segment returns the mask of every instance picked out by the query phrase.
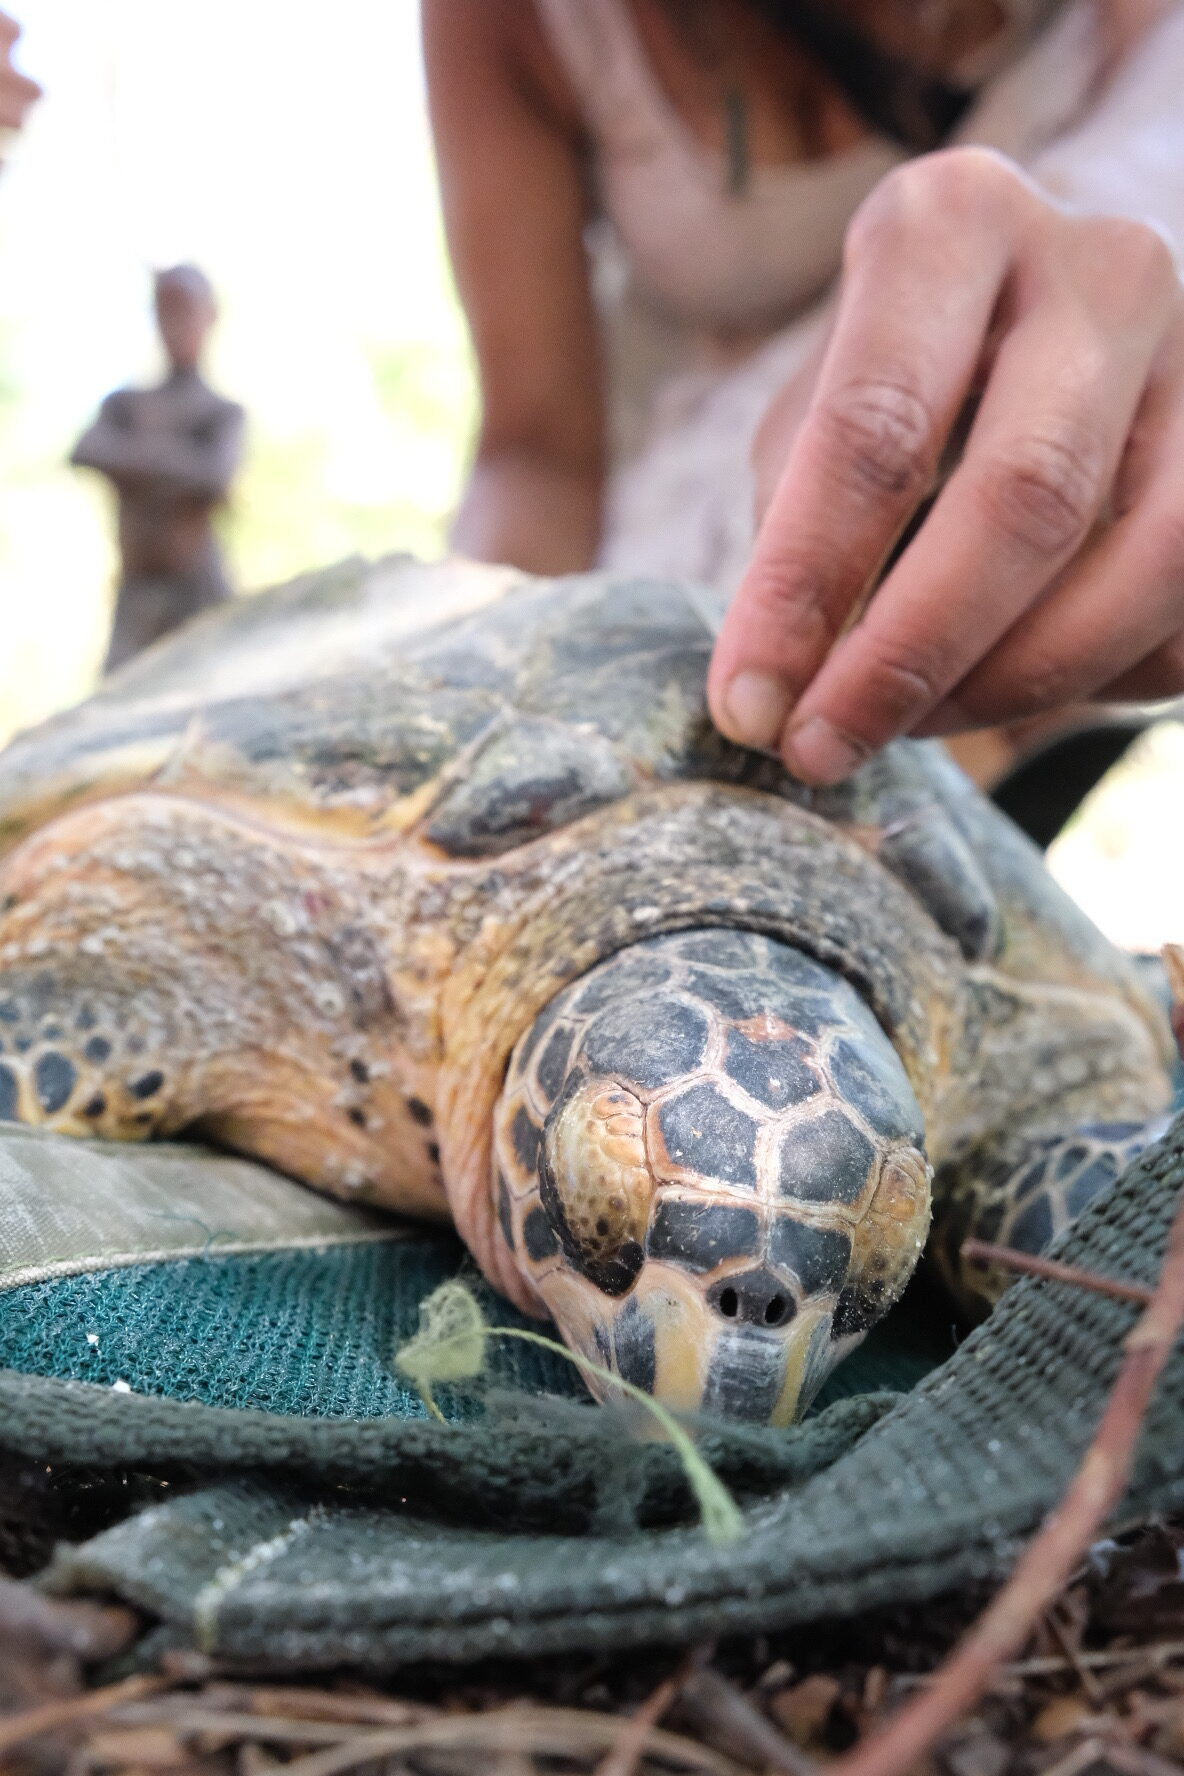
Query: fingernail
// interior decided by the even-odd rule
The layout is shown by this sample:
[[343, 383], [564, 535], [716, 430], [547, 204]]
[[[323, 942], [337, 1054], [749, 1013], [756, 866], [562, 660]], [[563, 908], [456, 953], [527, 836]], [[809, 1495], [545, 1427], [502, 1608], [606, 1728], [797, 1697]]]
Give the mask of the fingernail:
[[807, 720], [789, 736], [786, 750], [788, 767], [796, 775], [813, 784], [830, 785], [850, 775], [863, 761], [867, 754], [867, 749], [841, 733], [823, 718], [815, 717]]
[[771, 675], [754, 671], [740, 671], [729, 685], [723, 699], [729, 737], [739, 744], [758, 749], [775, 750], [794, 701], [792, 693], [783, 681]]

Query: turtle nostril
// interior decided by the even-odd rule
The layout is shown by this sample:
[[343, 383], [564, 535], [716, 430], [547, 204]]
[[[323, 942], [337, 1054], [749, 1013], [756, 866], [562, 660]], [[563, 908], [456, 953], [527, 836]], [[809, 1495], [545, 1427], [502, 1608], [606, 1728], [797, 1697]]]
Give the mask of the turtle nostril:
[[795, 1297], [784, 1281], [768, 1270], [764, 1268], [723, 1278], [710, 1290], [708, 1298], [713, 1309], [723, 1318], [767, 1331], [780, 1330], [792, 1322], [797, 1310]]

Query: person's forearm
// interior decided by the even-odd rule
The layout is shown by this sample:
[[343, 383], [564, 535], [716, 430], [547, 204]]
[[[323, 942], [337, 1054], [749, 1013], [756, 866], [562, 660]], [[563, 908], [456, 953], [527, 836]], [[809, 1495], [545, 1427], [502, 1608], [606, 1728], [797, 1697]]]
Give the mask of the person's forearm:
[[602, 517], [603, 476], [595, 466], [567, 465], [541, 455], [505, 449], [478, 451], [452, 530], [451, 541], [457, 550], [479, 560], [509, 564], [530, 572], [555, 573], [583, 570], [594, 563], [599, 545]]
[[95, 468], [114, 480], [167, 485], [184, 495], [215, 500], [225, 497], [238, 459], [238, 449], [232, 445], [228, 448], [219, 442], [203, 447], [200, 451], [178, 439], [159, 433], [124, 435], [98, 425], [86, 433], [75, 448], [69, 460], [76, 466]]

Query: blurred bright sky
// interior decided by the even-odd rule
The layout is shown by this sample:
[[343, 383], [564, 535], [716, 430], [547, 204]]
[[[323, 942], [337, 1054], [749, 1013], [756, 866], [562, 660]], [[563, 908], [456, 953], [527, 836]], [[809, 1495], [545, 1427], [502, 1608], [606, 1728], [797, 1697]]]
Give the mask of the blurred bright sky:
[[250, 457], [226, 526], [234, 576], [245, 589], [357, 549], [438, 548], [463, 459], [472, 398], [468, 359], [442, 250], [425, 109], [415, 0], [182, 0], [8, 0], [26, 30], [16, 58], [47, 90], [0, 179], [0, 593], [5, 618], [0, 663], [0, 735], [83, 692], [102, 653], [114, 570], [104, 488], [61, 462], [102, 395], [122, 382], [151, 380], [160, 369], [149, 304], [151, 268], [192, 259], [212, 277], [224, 310], [207, 369], [217, 388], [247, 405], [251, 423]]

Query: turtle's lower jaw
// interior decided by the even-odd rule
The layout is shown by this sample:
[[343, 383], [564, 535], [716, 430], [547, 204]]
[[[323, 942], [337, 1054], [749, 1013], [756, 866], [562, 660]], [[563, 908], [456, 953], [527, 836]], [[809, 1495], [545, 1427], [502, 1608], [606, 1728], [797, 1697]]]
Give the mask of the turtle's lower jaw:
[[[836, 1362], [850, 1350], [852, 1340], [836, 1341], [832, 1329], [835, 1299], [818, 1297], [798, 1301], [782, 1278], [761, 1267], [740, 1268], [721, 1276], [706, 1293], [678, 1267], [649, 1260], [626, 1297], [613, 1300], [570, 1271], [554, 1270], [543, 1287], [547, 1303], [568, 1345], [679, 1413], [699, 1413], [734, 1420], [785, 1425], [803, 1412]], [[613, 1396], [612, 1386], [590, 1377], [591, 1390], [603, 1400]]]

